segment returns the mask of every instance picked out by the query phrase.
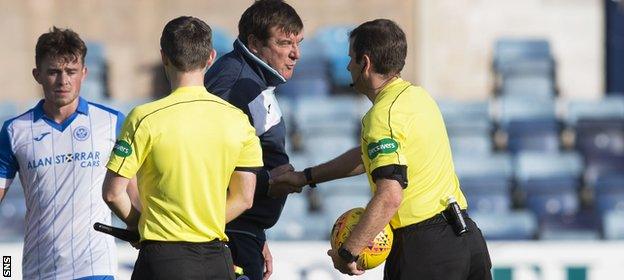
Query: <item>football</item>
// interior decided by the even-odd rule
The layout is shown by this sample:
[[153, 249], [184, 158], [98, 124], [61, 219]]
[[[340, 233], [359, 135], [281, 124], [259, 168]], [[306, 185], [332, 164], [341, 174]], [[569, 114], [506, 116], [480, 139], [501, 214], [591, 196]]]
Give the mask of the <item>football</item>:
[[[378, 266], [384, 262], [388, 256], [391, 250], [393, 239], [393, 233], [390, 226], [386, 225], [384, 228], [359, 255], [357, 263], [360, 268], [367, 270]], [[335, 222], [331, 232], [331, 248], [336, 251], [343, 243], [351, 233], [359, 221], [365, 209], [360, 207], [349, 210], [340, 216]]]

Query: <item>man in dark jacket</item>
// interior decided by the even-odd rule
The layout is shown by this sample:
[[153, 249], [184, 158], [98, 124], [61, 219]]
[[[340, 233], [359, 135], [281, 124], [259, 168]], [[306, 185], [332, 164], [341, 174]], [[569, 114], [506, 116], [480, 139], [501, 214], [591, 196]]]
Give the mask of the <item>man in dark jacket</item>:
[[294, 8], [280, 0], [258, 0], [244, 12], [239, 22], [239, 34], [233, 45], [234, 50], [220, 58], [208, 71], [205, 76], [205, 85], [208, 91], [219, 96], [244, 111], [255, 128], [262, 145], [264, 166], [262, 171], [257, 174], [256, 190], [252, 207], [226, 226], [226, 230], [235, 265], [242, 267], [246, 276], [253, 280], [268, 279], [272, 272], [272, 259], [267, 245], [264, 231], [276, 223], [280, 215], [288, 193], [301, 190], [287, 185], [269, 186], [269, 178], [283, 172], [292, 170], [285, 148], [286, 129], [279, 106], [274, 94], [275, 87], [291, 78], [296, 63], [300, 56], [299, 45], [303, 37], [303, 23]]

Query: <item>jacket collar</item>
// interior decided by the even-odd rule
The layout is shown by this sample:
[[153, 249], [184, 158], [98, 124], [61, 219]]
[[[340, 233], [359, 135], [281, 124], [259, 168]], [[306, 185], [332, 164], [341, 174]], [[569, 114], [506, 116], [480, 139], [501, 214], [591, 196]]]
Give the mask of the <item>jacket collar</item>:
[[238, 39], [236, 39], [233, 45], [234, 51], [239, 53], [249, 61], [251, 61], [255, 67], [252, 67], [256, 73], [258, 73], [260, 77], [264, 79], [268, 86], [276, 86], [286, 82], [286, 79], [279, 74], [276, 70], [271, 67], [265, 62], [258, 57], [251, 53], [247, 47]]

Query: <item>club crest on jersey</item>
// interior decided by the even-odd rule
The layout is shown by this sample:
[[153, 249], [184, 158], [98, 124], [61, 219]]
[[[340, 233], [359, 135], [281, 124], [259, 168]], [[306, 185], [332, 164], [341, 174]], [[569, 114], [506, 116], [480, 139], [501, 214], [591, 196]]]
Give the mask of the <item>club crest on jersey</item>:
[[75, 139], [79, 141], [83, 141], [87, 139], [89, 136], [89, 131], [86, 127], [82, 126], [80, 126], [75, 129], [73, 134]]
[[382, 154], [389, 154], [394, 152], [398, 149], [399, 145], [398, 144], [394, 139], [390, 138], [385, 138], [375, 142], [371, 143], [367, 146], [369, 159], [374, 159], [377, 155]]
[[129, 143], [123, 140], [118, 140], [115, 145], [113, 149], [114, 154], [120, 157], [127, 157], [131, 155], [132, 153], [132, 148]]

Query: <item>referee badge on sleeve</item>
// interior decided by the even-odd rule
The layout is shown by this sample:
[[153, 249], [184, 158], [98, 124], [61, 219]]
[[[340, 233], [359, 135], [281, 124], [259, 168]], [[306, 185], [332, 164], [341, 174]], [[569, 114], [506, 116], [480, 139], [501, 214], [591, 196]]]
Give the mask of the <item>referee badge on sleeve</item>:
[[374, 159], [377, 155], [382, 154], [389, 154], [397, 151], [399, 145], [394, 139], [390, 138], [385, 138], [378, 141], [379, 142], [374, 142], [370, 143], [367, 147], [367, 151], [369, 159]]
[[130, 156], [132, 153], [132, 148], [129, 143], [124, 140], [118, 140], [115, 145], [113, 149], [114, 154], [120, 157], [125, 157], [123, 158]]

